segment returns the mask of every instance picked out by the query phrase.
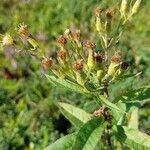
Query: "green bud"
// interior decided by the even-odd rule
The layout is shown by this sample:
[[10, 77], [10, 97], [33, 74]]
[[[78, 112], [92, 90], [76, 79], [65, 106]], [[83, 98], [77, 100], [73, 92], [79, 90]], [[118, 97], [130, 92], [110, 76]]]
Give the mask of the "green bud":
[[100, 83], [101, 81], [104, 76], [104, 70], [98, 70], [96, 75], [98, 80], [99, 80]]
[[87, 65], [89, 69], [90, 70], [94, 70], [95, 69], [95, 65], [94, 54], [92, 49], [89, 49], [88, 60]]
[[110, 76], [114, 76], [119, 67], [119, 62], [118, 64], [111, 62], [110, 66], [108, 68], [108, 75]]
[[36, 50], [39, 46], [37, 42], [34, 38], [30, 37], [26, 40], [32, 45], [30, 46], [34, 47], [30, 50]]

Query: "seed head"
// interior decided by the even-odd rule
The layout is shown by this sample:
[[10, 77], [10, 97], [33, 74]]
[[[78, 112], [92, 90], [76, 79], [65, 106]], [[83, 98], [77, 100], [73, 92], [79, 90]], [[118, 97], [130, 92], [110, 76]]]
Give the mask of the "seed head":
[[50, 58], [44, 58], [42, 61], [42, 66], [46, 69], [50, 68], [52, 66], [53, 62], [54, 61]]
[[94, 49], [96, 46], [96, 44], [88, 40], [85, 44], [85, 47], [89, 49]]
[[121, 60], [121, 56], [122, 56], [121, 52], [117, 52], [117, 53], [114, 54], [116, 55], [113, 55], [111, 60], [113, 63], [117, 63]]
[[11, 34], [7, 34], [3, 37], [2, 42], [2, 44], [3, 46], [8, 45], [13, 45], [14, 44], [14, 40], [13, 39], [10, 35]]
[[102, 10], [100, 7], [97, 7], [95, 10], [95, 15], [96, 17], [100, 17]]
[[73, 65], [73, 69], [77, 71], [79, 71], [83, 69], [83, 59], [80, 59], [76, 61]]
[[62, 50], [61, 50], [57, 52], [57, 57], [61, 59], [61, 60], [65, 60], [66, 58], [66, 51]]
[[60, 45], [65, 46], [67, 42], [67, 40], [62, 34], [57, 40], [57, 41]]
[[20, 24], [19, 27], [18, 32], [21, 36], [28, 37], [30, 36], [29, 29], [28, 31], [28, 26], [23, 23], [24, 24]]

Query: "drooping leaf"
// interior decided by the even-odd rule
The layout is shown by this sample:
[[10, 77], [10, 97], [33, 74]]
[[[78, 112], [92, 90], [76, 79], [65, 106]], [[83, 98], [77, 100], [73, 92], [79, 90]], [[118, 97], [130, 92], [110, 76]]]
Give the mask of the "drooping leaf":
[[83, 110], [74, 106], [73, 106], [69, 104], [59, 102], [58, 105], [58, 106], [60, 110], [63, 114], [76, 128], [80, 128], [81, 126], [89, 120], [91, 119], [91, 115]]
[[103, 119], [104, 118], [95, 118], [89, 121], [81, 127], [81, 128], [78, 133], [76, 137], [75, 143], [72, 149], [73, 150], [94, 150], [97, 144], [101, 137], [103, 131], [106, 125], [106, 124]]
[[78, 84], [75, 83], [68, 80], [56, 78], [55, 76], [47, 75], [46, 76], [51, 83], [58, 86], [59, 87], [61, 87], [66, 88], [79, 93], [85, 93], [89, 94], [89, 92], [84, 88]]
[[126, 127], [118, 126], [114, 126], [114, 128], [113, 128], [116, 132], [116, 134], [115, 134], [118, 141], [122, 142], [120, 143], [124, 143], [126, 144], [131, 148], [137, 150], [149, 150], [150, 148], [150, 136], [146, 135], [148, 134], [143, 133], [138, 130]]
[[59, 139], [46, 148], [45, 150], [71, 150], [72, 148], [72, 143], [74, 143], [75, 137], [75, 132], [74, 134], [70, 134], [63, 137]]
[[107, 100], [103, 95], [98, 95], [98, 99], [100, 103], [104, 104], [106, 106], [111, 109], [114, 109], [118, 111], [121, 111], [117, 106], [109, 101], [108, 102], [108, 98]]
[[113, 100], [113, 103], [117, 103], [119, 101], [128, 102], [132, 102], [130, 101], [135, 102], [137, 102], [138, 100], [138, 102], [146, 99], [150, 99], [150, 86], [146, 86], [148, 87], [139, 88], [141, 89], [132, 90], [128, 91], [121, 96], [118, 97]]

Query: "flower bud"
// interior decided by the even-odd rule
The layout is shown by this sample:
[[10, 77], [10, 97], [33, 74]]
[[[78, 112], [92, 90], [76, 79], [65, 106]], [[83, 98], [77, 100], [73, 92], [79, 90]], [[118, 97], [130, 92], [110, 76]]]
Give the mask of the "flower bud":
[[127, 62], [122, 62], [115, 74], [114, 77], [114, 79], [120, 77], [125, 71], [128, 67], [129, 66], [129, 62], [125, 61]]
[[96, 69], [95, 68], [95, 62], [93, 49], [96, 47], [95, 43], [91, 42], [92, 41], [87, 41], [85, 45], [86, 48], [88, 48], [88, 58], [87, 65], [89, 69], [90, 70]]
[[31, 36], [30, 35], [27, 39], [27, 40], [31, 45], [33, 48], [30, 50], [36, 50], [39, 46], [38, 42]]
[[75, 72], [76, 78], [77, 83], [78, 83], [83, 86], [84, 85], [86, 76], [84, 72], [83, 71], [83, 59], [79, 59], [81, 60], [76, 61], [73, 66]]
[[77, 30], [74, 34], [73, 32], [73, 37], [78, 47], [81, 48], [82, 47], [81, 38], [81, 34], [80, 30]]
[[112, 57], [110, 66], [108, 68], [108, 75], [110, 76], [114, 76], [116, 71], [117, 71], [119, 67], [119, 63], [121, 59], [121, 54], [122, 53], [118, 52]]
[[21, 36], [28, 37], [30, 36], [29, 29], [28, 31], [28, 26], [23, 23], [24, 24], [20, 24], [19, 27], [18, 32]]
[[42, 66], [46, 69], [50, 68], [53, 64], [53, 60], [50, 58], [44, 58], [42, 61]]
[[57, 55], [58, 59], [62, 60], [64, 62], [66, 59], [66, 51], [65, 50], [61, 50], [57, 52]]
[[133, 15], [133, 14], [137, 13], [138, 10], [140, 6], [141, 0], [137, 0], [134, 4], [131, 10], [131, 14]]
[[62, 35], [57, 39], [57, 41], [60, 45], [64, 47], [67, 43], [67, 39]]
[[98, 80], [99, 80], [100, 83], [101, 81], [105, 74], [104, 75], [104, 70], [98, 70], [96, 75]]
[[10, 35], [11, 34], [7, 34], [3, 37], [2, 42], [3, 47], [4, 46], [9, 45], [13, 45], [14, 44], [14, 40], [13, 39]]
[[71, 39], [69, 40], [73, 39], [73, 35], [70, 29], [66, 29], [64, 33], [64, 37], [67, 39]]
[[102, 25], [101, 16], [102, 8], [101, 10], [98, 6], [95, 10], [96, 22], [95, 24], [96, 28], [97, 31], [100, 32], [103, 30]]
[[113, 11], [111, 10], [107, 10], [106, 13], [106, 19], [107, 17], [105, 27], [107, 32], [110, 32], [111, 30], [112, 19], [113, 15]]

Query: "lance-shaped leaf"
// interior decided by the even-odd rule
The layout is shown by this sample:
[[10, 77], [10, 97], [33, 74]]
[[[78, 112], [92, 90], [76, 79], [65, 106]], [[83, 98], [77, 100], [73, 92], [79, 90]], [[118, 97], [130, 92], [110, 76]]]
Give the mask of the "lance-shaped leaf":
[[150, 86], [146, 86], [148, 87], [139, 88], [141, 89], [132, 90], [128, 91], [121, 96], [118, 97], [113, 100], [113, 103], [116, 103], [121, 100], [121, 101], [126, 102], [132, 102], [130, 101], [134, 102], [138, 102], [146, 99], [150, 99]]
[[58, 105], [59, 108], [63, 115], [77, 128], [79, 128], [85, 123], [89, 120], [91, 119], [91, 115], [83, 110], [74, 106], [73, 106], [69, 104], [59, 102]]
[[98, 99], [99, 103], [101, 103], [108, 107], [108, 108], [118, 110], [116, 111], [120, 111], [120, 109], [114, 104], [109, 101], [108, 102], [108, 98], [107, 100], [103, 95], [98, 95]]
[[84, 88], [78, 84], [75, 83], [68, 80], [56, 78], [55, 76], [47, 75], [46, 76], [51, 83], [60, 87], [69, 89], [76, 92], [81, 93], [85, 93], [89, 94], [89, 92]]
[[46, 148], [45, 150], [71, 150], [72, 148], [72, 143], [74, 143], [75, 139], [75, 132], [74, 134], [70, 134], [63, 137], [59, 139]]
[[118, 126], [114, 126], [114, 128], [112, 128], [116, 131], [116, 135], [115, 133], [117, 139], [122, 143], [126, 143], [131, 149], [140, 150], [146, 150], [150, 149], [150, 136], [146, 135], [148, 134], [143, 133], [138, 130], [126, 127]]
[[72, 149], [73, 150], [94, 150], [97, 144], [101, 137], [103, 131], [106, 125], [106, 124], [103, 119], [104, 118], [95, 118], [89, 121], [81, 127], [81, 128], [78, 133], [76, 137], [75, 143]]

